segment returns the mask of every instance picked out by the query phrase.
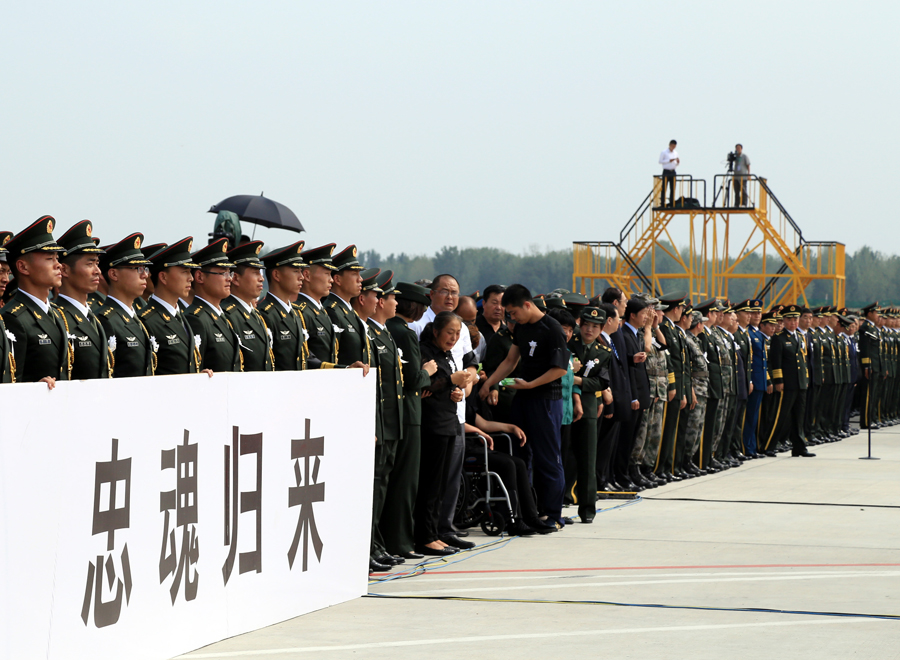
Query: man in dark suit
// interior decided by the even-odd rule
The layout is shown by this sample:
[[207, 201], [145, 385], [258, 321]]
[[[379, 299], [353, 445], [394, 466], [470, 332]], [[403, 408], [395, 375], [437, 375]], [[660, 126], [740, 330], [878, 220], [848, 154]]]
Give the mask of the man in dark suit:
[[0, 312], [6, 327], [6, 336], [12, 343], [11, 367], [16, 382], [46, 382], [52, 390], [57, 380], [69, 380], [71, 365], [71, 357], [65, 318], [61, 311], [49, 301], [50, 290], [62, 284], [58, 257], [66, 251], [55, 242], [52, 236], [56, 221], [50, 216], [43, 216], [6, 243], [8, 263], [16, 277], [17, 291]]
[[99, 259], [104, 250], [96, 246], [91, 238], [92, 226], [90, 221], [84, 220], [71, 227], [57, 242], [67, 250], [61, 262], [62, 281], [59, 295], [56, 302], [64, 315], [73, 353], [71, 378], [75, 380], [111, 377], [112, 367], [105, 333], [98, 319], [88, 304], [88, 296], [97, 290], [100, 276]]
[[[616, 454], [615, 474], [643, 488], [651, 486], [641, 474], [636, 465], [630, 464], [636, 437], [642, 419], [651, 402], [649, 380], [646, 370], [647, 355], [645, 350], [643, 328], [647, 305], [645, 301], [638, 298], [631, 298], [626, 304], [623, 322], [618, 331], [612, 335], [613, 342], [623, 357], [629, 373], [629, 382], [632, 399], [630, 403], [631, 411], [630, 418], [622, 428]], [[620, 343], [624, 350], [620, 351]]]
[[621, 441], [622, 433], [631, 416], [633, 398], [631, 394], [630, 377], [625, 356], [619, 353], [612, 339], [612, 335], [619, 329], [620, 322], [616, 308], [610, 303], [600, 303], [598, 309], [607, 316], [599, 340], [602, 345], [610, 349], [613, 354], [608, 366], [609, 372], [609, 384], [613, 399], [612, 404], [604, 408], [603, 416], [598, 433], [599, 438], [597, 454], [597, 480], [601, 491], [634, 491], [638, 486], [629, 480], [624, 483], [618, 482], [614, 462], [618, 443]]

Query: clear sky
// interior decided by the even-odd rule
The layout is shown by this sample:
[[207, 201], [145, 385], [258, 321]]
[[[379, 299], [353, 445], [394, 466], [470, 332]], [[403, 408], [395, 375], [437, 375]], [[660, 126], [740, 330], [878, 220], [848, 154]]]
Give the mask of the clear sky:
[[[737, 141], [810, 240], [842, 240], [851, 251], [867, 243], [884, 252], [900, 252], [892, 218], [900, 185], [896, 166], [900, 6], [894, 3], [799, 2], [406, 2], [101, 2], [6, 3], [1, 26], [0, 183], [4, 193], [0, 229], [19, 230], [44, 213], [57, 217], [61, 230], [87, 217], [105, 244], [142, 230], [149, 242], [173, 241], [189, 233], [203, 239], [213, 226], [209, 206], [230, 195], [262, 192], [294, 209], [306, 228], [307, 245], [335, 242], [383, 252], [432, 253], [445, 245], [501, 247], [513, 251], [570, 247], [572, 240], [609, 240], [616, 235], [650, 189], [659, 154], [671, 137], [678, 139], [683, 172], [710, 179], [724, 168], [724, 157]], [[262, 229], [256, 233], [272, 246], [296, 240], [296, 234]]]

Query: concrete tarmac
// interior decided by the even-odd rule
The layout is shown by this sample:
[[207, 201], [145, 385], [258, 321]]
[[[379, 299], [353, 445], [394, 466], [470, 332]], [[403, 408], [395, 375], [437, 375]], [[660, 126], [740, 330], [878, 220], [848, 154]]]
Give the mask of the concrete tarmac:
[[[539, 537], [495, 539], [474, 528], [469, 539], [481, 545], [447, 560], [431, 560], [422, 574], [402, 578], [400, 570], [372, 579], [369, 596], [214, 644], [180, 657], [186, 660], [329, 657], [393, 658], [563, 658], [567, 657], [656, 658], [900, 658], [900, 426], [873, 431], [873, 453], [879, 461], [858, 460], [866, 454], [866, 432], [841, 442], [811, 447], [816, 458], [779, 457], [748, 461], [739, 468], [646, 491], [633, 503], [606, 500], [592, 525], [576, 523], [557, 533]], [[575, 506], [563, 512], [575, 516]]]

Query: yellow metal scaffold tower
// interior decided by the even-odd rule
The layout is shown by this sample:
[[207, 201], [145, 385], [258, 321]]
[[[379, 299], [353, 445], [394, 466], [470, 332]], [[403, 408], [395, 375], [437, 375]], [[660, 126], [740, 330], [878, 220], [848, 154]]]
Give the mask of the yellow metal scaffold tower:
[[[574, 243], [573, 289], [591, 297], [600, 293], [609, 285], [630, 293], [642, 290], [662, 294], [675, 289], [670, 280], [679, 280], [678, 289], [687, 289], [694, 301], [715, 297], [728, 299], [730, 280], [755, 280], [755, 297], [763, 300], [765, 306], [794, 303], [808, 305], [807, 286], [821, 279], [831, 284], [826, 295], [830, 304], [843, 308], [845, 300], [845, 246], [840, 242], [807, 242], [798, 226], [772, 192], [764, 178], [753, 175], [743, 177], [747, 193], [742, 206], [737, 205], [732, 174], [715, 175], [713, 205], [707, 205], [706, 181], [682, 174], [676, 178], [675, 205], [661, 205], [662, 179], [655, 176], [653, 188], [621, 232], [618, 241], [580, 241]], [[684, 239], [685, 231], [687, 247], [682, 250], [677, 249], [676, 237]]]

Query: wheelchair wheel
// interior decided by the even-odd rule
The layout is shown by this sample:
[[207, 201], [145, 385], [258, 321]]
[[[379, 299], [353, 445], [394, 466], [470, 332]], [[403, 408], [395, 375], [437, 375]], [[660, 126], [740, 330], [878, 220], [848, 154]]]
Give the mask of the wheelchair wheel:
[[507, 521], [504, 515], [498, 511], [492, 509], [485, 517], [481, 524], [482, 531], [489, 536], [499, 536], [505, 529], [507, 525]]

